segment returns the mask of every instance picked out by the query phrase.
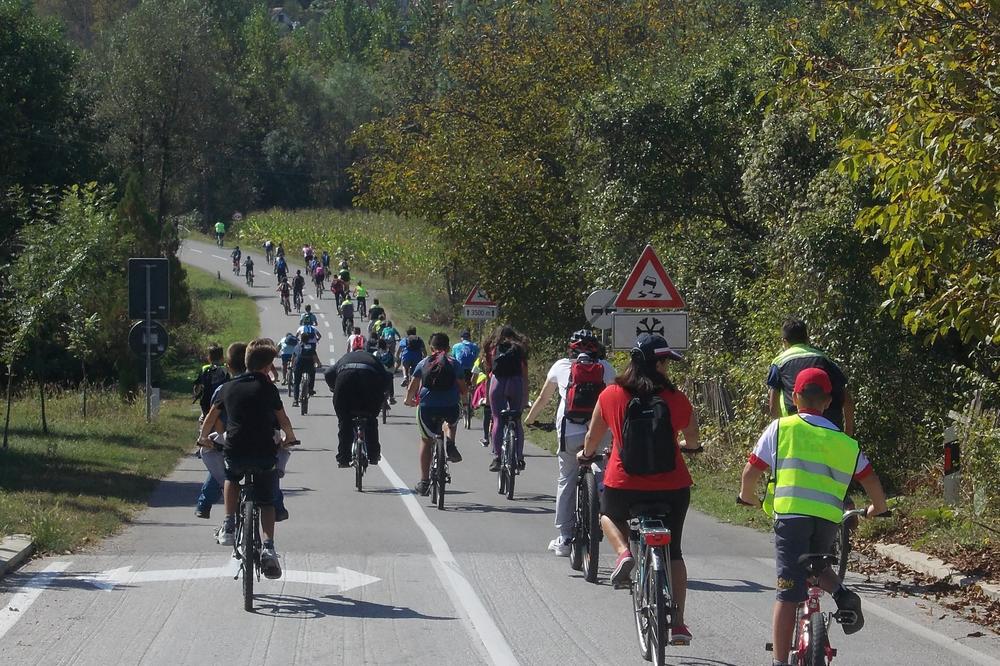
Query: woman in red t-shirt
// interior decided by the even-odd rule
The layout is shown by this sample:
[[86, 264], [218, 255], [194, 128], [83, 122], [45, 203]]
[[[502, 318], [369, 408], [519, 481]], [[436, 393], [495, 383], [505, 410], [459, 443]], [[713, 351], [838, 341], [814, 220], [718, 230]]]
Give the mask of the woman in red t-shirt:
[[[627, 586], [635, 562], [628, 545], [627, 528], [630, 507], [639, 504], [666, 504], [671, 509], [666, 523], [671, 532], [670, 554], [673, 589], [677, 607], [672, 634], [675, 641], [689, 643], [691, 637], [683, 619], [687, 580], [687, 574], [681, 551], [681, 540], [684, 522], [689, 503], [692, 480], [682, 456], [676, 433], [684, 434], [684, 450], [699, 450], [697, 418], [687, 397], [673, 385], [665, 373], [669, 360], [680, 360], [681, 356], [671, 349], [662, 336], [645, 334], [636, 341], [628, 368], [600, 395], [591, 420], [583, 449], [577, 456], [584, 460], [593, 456], [604, 435], [610, 430], [614, 442], [604, 475], [604, 490], [601, 503], [601, 525], [605, 535], [618, 556], [611, 582], [617, 587]], [[644, 475], [629, 474], [624, 468], [621, 457], [622, 435], [627, 406], [634, 396], [647, 397], [658, 394], [669, 409], [673, 436], [667, 446], [674, 448], [675, 462], [673, 471]]]

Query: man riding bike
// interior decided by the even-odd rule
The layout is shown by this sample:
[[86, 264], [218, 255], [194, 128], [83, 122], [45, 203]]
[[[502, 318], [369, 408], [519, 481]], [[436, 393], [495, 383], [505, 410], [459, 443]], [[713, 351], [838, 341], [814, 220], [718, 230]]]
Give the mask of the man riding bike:
[[280, 255], [275, 259], [275, 272], [276, 276], [279, 281], [287, 279], [287, 274], [288, 268], [284, 256]]
[[273, 244], [271, 240], [266, 240], [263, 245], [263, 248], [265, 252], [266, 261], [269, 265], [271, 263], [274, 257], [274, 248]]
[[357, 304], [357, 311], [361, 320], [364, 320], [367, 310], [367, 288], [365, 288], [360, 280], [359, 280], [356, 287], [355, 293]]
[[331, 273], [331, 281], [330, 290], [334, 294], [336, 305], [339, 308], [345, 297], [345, 285], [336, 273]]
[[287, 280], [281, 279], [276, 290], [280, 295], [280, 301], [286, 313], [289, 313], [291, 306], [290, 295], [291, 297], [291, 288]]
[[300, 304], [304, 300], [303, 295], [305, 283], [305, 280], [301, 273], [301, 270], [297, 270], [296, 275], [293, 279], [292, 285], [293, 293], [293, 297], [296, 304]]
[[327, 273], [329, 273], [330, 266], [331, 260], [329, 253], [324, 249], [321, 256], [321, 264]]
[[279, 353], [282, 363], [282, 384], [287, 385], [290, 380], [289, 373], [289, 364], [299, 343], [298, 337], [289, 331], [281, 342], [279, 348]]
[[364, 351], [350, 351], [325, 371], [324, 378], [333, 393], [333, 402], [338, 421], [338, 447], [336, 458], [339, 468], [350, 467], [352, 454], [351, 450], [354, 434], [353, 418], [357, 416], [365, 417], [365, 442], [367, 447], [369, 464], [377, 465], [381, 458], [377, 418], [384, 404], [387, 387], [391, 386], [391, 375], [374, 356]]
[[300, 326], [318, 326], [318, 321], [316, 315], [311, 310], [311, 305], [306, 305], [305, 310], [300, 317], [299, 322]]
[[470, 340], [471, 332], [467, 329], [460, 332], [460, 341], [453, 346], [450, 354], [455, 358], [463, 372], [464, 377], [467, 384], [471, 383], [473, 367], [479, 356], [479, 346]]
[[303, 259], [307, 267], [312, 260], [314, 255], [313, 248], [307, 244], [303, 246], [302, 251]]
[[348, 336], [354, 327], [354, 311], [353, 302], [346, 300], [341, 303], [340, 310], [342, 321], [343, 335]]
[[245, 272], [248, 283], [252, 280], [254, 273], [254, 263], [250, 255], [247, 255], [244, 261]]
[[237, 244], [231, 253], [231, 257], [233, 266], [233, 270], [236, 275], [239, 275], [240, 269], [240, 262], [242, 255], [242, 253], [239, 246]]
[[326, 275], [324, 270], [321, 265], [315, 268], [313, 275], [313, 279], [314, 283], [319, 290], [324, 286], [325, 282]]
[[300, 344], [297, 346], [293, 355], [294, 371], [293, 386], [294, 406], [298, 406], [300, 397], [300, 386], [303, 373], [309, 374], [309, 387], [310, 395], [315, 394], [314, 386], [316, 368], [321, 365], [317, 350], [318, 332], [313, 326], [303, 326], [299, 334]]
[[368, 328], [371, 332], [373, 323], [378, 320], [380, 316], [385, 315], [385, 309], [381, 306], [378, 298], [373, 299], [373, 304], [368, 313], [369, 320], [370, 320]]
[[221, 248], [223, 243], [223, 239], [226, 229], [225, 223], [220, 221], [215, 224], [215, 232], [217, 243]]

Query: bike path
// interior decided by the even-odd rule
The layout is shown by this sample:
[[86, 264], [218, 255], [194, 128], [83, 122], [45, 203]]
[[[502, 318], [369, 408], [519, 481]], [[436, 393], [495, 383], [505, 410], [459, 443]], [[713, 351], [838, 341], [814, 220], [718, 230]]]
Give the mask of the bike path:
[[[369, 468], [364, 494], [353, 491], [353, 471], [335, 468], [336, 424], [326, 386], [321, 381], [305, 418], [285, 399], [303, 446], [293, 454], [283, 485], [292, 519], [278, 525], [277, 544], [286, 573], [283, 581], [261, 581], [254, 615], [243, 612], [239, 584], [225, 571], [230, 551], [211, 541], [216, 522], [193, 517], [193, 501], [205, 473], [199, 460], [188, 456], [154, 494], [149, 507], [124, 533], [83, 554], [38, 559], [0, 587], [0, 603], [9, 604], [41, 591], [0, 638], [0, 663], [232, 663], [511, 663], [640, 663], [628, 592], [612, 590], [606, 581], [614, 559], [603, 549], [601, 585], [592, 585], [545, 549], [553, 534], [556, 459], [528, 444], [526, 470], [518, 478], [514, 502], [496, 494], [496, 475], [486, 471], [490, 456], [478, 445], [479, 429], [461, 430], [458, 442], [466, 460], [453, 466], [446, 511], [440, 512], [405, 489], [416, 480], [416, 429], [413, 410], [398, 404], [381, 430], [386, 465]], [[723, 524], [692, 511], [685, 527], [684, 548], [691, 578], [687, 618], [696, 638], [690, 647], [668, 649], [669, 664], [765, 664], [773, 589], [773, 544], [768, 535]], [[835, 627], [831, 639], [842, 653], [837, 663], [866, 663], [877, 659], [911, 664], [995, 663], [1000, 647], [995, 637], [953, 641], [980, 628], [939, 616], [945, 612], [932, 604], [888, 596], [880, 586], [861, 583], [868, 620], [864, 631], [848, 639]], [[276, 338], [295, 327], [296, 317], [283, 315], [268, 267], [259, 261], [254, 289], [264, 334]], [[243, 281], [229, 271], [228, 249], [186, 241], [183, 261], [219, 273], [235, 287]], [[331, 363], [330, 343], [342, 354], [344, 341], [330, 301], [308, 298], [320, 316], [322, 361]], [[66, 574], [39, 573], [67, 561]]]

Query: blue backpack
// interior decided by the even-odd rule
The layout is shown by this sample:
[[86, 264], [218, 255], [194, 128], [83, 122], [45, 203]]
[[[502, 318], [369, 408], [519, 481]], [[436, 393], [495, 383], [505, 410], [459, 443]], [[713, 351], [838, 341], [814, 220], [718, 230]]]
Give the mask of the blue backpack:
[[453, 348], [453, 356], [462, 368], [470, 369], [478, 356], [478, 349], [472, 342], [460, 342]]

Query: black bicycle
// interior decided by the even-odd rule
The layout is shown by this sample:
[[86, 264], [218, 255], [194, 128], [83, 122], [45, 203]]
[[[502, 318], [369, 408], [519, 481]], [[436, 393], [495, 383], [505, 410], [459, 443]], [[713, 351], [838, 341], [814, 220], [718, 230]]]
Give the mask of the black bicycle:
[[299, 291], [295, 291], [293, 296], [294, 300], [294, 306], [297, 313], [301, 312], [301, 308], [303, 299], [303, 294]]
[[390, 410], [390, 404], [388, 395], [384, 396], [383, 404], [381, 410], [382, 423], [385, 424], [387, 423], [387, 417]]
[[431, 493], [432, 504], [436, 505], [439, 510], [444, 510], [445, 489], [446, 485], [451, 482], [446, 453], [444, 433], [435, 435], [435, 440], [430, 471]]
[[359, 318], [363, 321], [367, 314], [367, 306], [365, 297], [359, 297], [356, 299], [357, 303], [357, 311]]
[[592, 583], [597, 581], [599, 558], [599, 546], [602, 536], [602, 530], [600, 524], [600, 489], [603, 482], [603, 467], [604, 457], [598, 454], [589, 459], [581, 460], [576, 486], [575, 528], [570, 545], [570, 565], [572, 569], [583, 572], [586, 581]]
[[520, 410], [505, 409], [500, 413], [501, 423], [502, 441], [500, 466], [498, 472], [498, 494], [505, 495], [509, 501], [514, 497], [515, 478], [518, 473], [518, 460], [516, 454], [516, 432], [515, 425], [521, 414]]
[[301, 415], [307, 415], [308, 411], [308, 404], [310, 396], [310, 389], [311, 385], [310, 378], [310, 373], [306, 372], [302, 372], [299, 382], [299, 402], [301, 413]]
[[630, 510], [629, 539], [631, 552], [636, 554], [636, 562], [630, 583], [636, 629], [641, 655], [647, 661], [651, 660], [658, 666], [664, 665], [666, 645], [671, 642], [670, 629], [676, 610], [674, 603], [668, 550], [672, 535], [666, 525], [670, 510], [668, 505], [646, 504], [633, 506]]
[[250, 287], [253, 287], [254, 283], [254, 273], [252, 269], [248, 269], [245, 273], [246, 284]]
[[349, 336], [353, 332], [354, 324], [354, 320], [353, 315], [349, 317], [342, 317], [342, 323], [343, 333], [345, 337]]
[[356, 491], [362, 492], [362, 480], [369, 463], [367, 443], [365, 433], [366, 431], [367, 417], [359, 416], [353, 417], [354, 439], [352, 445], [352, 459], [351, 464], [355, 469], [355, 473]]
[[234, 548], [234, 556], [240, 563], [239, 570], [234, 578], [242, 576], [243, 582], [242, 586], [243, 592], [244, 610], [253, 611], [253, 592], [255, 579], [260, 581], [261, 567], [260, 557], [262, 548], [260, 529], [260, 509], [253, 500], [255, 475], [265, 469], [246, 468], [244, 472], [244, 478], [240, 485], [239, 507], [236, 516]]

